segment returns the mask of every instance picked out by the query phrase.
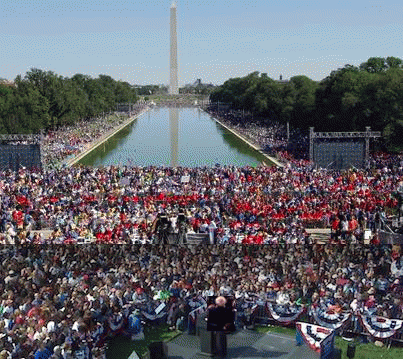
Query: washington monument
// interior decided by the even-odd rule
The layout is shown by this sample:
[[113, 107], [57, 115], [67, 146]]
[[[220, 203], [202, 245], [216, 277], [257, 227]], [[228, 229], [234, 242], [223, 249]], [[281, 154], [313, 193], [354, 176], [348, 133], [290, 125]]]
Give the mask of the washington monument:
[[170, 79], [169, 94], [175, 95], [179, 93], [178, 88], [178, 72], [177, 49], [177, 31], [176, 8], [176, 2], [173, 2], [170, 9]]

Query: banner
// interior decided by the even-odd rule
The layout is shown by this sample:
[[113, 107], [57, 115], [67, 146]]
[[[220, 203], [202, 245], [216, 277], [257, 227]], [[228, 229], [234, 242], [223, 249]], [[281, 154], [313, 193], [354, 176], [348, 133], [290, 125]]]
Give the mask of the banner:
[[162, 311], [158, 314], [151, 314], [144, 311], [142, 311], [142, 315], [148, 320], [152, 321], [163, 318], [167, 313], [164, 311]]
[[394, 335], [402, 328], [403, 324], [403, 320], [394, 319], [390, 319], [382, 317], [376, 316], [364, 315], [358, 312], [358, 316], [361, 322], [366, 331], [374, 337], [379, 339], [383, 339], [388, 338]]
[[334, 310], [327, 308], [317, 307], [319, 308], [312, 308], [311, 313], [315, 320], [318, 325], [325, 327], [330, 329], [337, 330], [342, 327], [348, 323], [351, 317], [351, 313], [341, 312], [335, 312]]
[[183, 175], [181, 178], [181, 183], [189, 183], [190, 179], [190, 176], [188, 175]]
[[292, 324], [299, 319], [301, 315], [305, 312], [305, 308], [300, 306], [296, 306], [281, 305], [270, 303], [268, 303], [268, 309], [270, 314], [274, 320], [283, 325], [287, 326]]
[[329, 357], [333, 354], [334, 338], [334, 331], [330, 329], [315, 325], [307, 323], [301, 322], [297, 322], [296, 327], [298, 334], [300, 334], [307, 345], [312, 349], [318, 353], [324, 354], [326, 355], [321, 355], [321, 358]]

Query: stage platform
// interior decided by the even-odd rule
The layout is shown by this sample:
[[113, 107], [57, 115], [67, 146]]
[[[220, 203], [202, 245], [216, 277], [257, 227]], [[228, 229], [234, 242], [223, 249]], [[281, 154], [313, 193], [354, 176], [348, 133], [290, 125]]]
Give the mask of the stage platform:
[[[227, 358], [261, 359], [265, 358], [292, 359], [318, 359], [320, 356], [305, 345], [297, 347], [295, 338], [287, 335], [271, 333], [262, 334], [247, 330], [241, 330], [233, 334], [227, 336], [228, 350]], [[199, 337], [194, 335], [182, 334], [177, 337], [168, 343], [168, 359], [205, 359], [209, 357], [200, 353], [200, 341]]]

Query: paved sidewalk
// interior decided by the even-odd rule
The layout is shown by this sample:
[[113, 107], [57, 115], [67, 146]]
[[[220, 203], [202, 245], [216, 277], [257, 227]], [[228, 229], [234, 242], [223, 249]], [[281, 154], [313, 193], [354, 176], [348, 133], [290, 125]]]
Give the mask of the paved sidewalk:
[[[319, 355], [306, 346], [297, 346], [295, 338], [286, 335], [271, 333], [262, 334], [247, 330], [242, 330], [227, 336], [228, 350], [227, 358], [261, 359], [266, 358], [291, 359], [318, 359]], [[199, 337], [194, 335], [182, 334], [167, 344], [168, 348], [168, 359], [201, 359], [207, 356], [200, 354], [200, 341]]]

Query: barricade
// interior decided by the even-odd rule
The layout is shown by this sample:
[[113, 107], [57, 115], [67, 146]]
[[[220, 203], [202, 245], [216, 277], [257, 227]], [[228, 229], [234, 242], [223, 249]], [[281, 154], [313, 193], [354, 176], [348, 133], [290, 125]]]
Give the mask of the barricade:
[[383, 230], [379, 230], [378, 232], [379, 238], [381, 244], [394, 245], [402, 245], [403, 243], [403, 234], [394, 233], [390, 233]]
[[[269, 324], [289, 327], [294, 326], [297, 320], [303, 321], [308, 323], [321, 325], [333, 330], [339, 335], [343, 335], [349, 332], [353, 337], [360, 336], [370, 337], [374, 340], [382, 340], [390, 343], [397, 341], [400, 345], [403, 341], [403, 320], [383, 318], [375, 315], [369, 316], [365, 316], [362, 314], [347, 313], [343, 315], [330, 314], [314, 315], [312, 308], [305, 308], [298, 313], [295, 310], [295, 315], [289, 312], [282, 317], [280, 313], [271, 314], [268, 308], [269, 304], [274, 305], [274, 303], [267, 301], [263, 303], [258, 300], [254, 314], [254, 322], [263, 325]], [[339, 320], [344, 322], [339, 326], [334, 322]]]
[[209, 234], [207, 233], [187, 233], [186, 236], [186, 244], [189, 246], [197, 246], [203, 244], [209, 244]]

